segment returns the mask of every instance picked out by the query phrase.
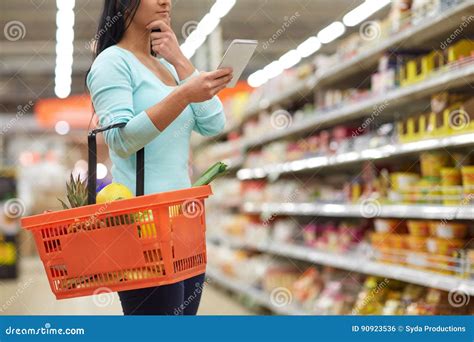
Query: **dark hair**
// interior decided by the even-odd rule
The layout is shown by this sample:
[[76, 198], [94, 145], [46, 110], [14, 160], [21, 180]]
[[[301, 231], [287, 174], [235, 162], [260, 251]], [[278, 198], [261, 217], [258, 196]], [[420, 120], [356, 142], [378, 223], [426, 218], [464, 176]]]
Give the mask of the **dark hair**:
[[[105, 0], [97, 31], [91, 42], [93, 47], [94, 59], [103, 51], [109, 47], [118, 43], [122, 38], [125, 32], [132, 21], [140, 4], [140, 0]], [[90, 71], [90, 67], [86, 74], [86, 78]]]

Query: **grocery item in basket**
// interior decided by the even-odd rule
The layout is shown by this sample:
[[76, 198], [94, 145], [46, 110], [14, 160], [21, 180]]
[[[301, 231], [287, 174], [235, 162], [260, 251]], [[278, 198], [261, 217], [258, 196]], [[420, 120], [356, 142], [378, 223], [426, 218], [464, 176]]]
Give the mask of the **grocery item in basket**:
[[192, 185], [194, 187], [206, 185], [213, 181], [216, 178], [222, 175], [226, 172], [227, 168], [227, 165], [221, 162], [217, 162], [201, 175], [197, 181]]
[[423, 220], [407, 220], [407, 225], [410, 235], [415, 236], [424, 237], [429, 236], [429, 221]]
[[466, 237], [468, 230], [468, 225], [464, 223], [443, 222], [441, 221], [433, 221], [429, 223], [430, 232], [432, 236], [440, 238], [450, 239], [454, 238], [461, 239]]
[[96, 201], [97, 204], [101, 204], [108, 203], [112, 201], [125, 199], [129, 199], [134, 197], [133, 193], [124, 185], [119, 183], [111, 183], [105, 187], [97, 194]]
[[68, 209], [80, 207], [88, 204], [87, 180], [81, 180], [80, 175], [77, 176], [76, 180], [73, 175], [71, 173], [69, 182], [66, 182], [66, 197], [69, 203], [69, 205], [62, 200], [58, 198], [64, 210]]

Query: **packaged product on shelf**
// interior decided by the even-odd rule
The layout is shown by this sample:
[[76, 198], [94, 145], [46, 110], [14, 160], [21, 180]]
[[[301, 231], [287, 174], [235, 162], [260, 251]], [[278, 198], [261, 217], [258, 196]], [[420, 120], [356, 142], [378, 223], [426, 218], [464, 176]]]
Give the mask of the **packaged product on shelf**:
[[397, 32], [409, 26], [410, 22], [409, 20], [411, 13], [412, 0], [395, 0], [392, 4], [390, 13], [389, 15], [391, 24], [391, 28], [392, 32]]
[[296, 300], [301, 303], [304, 308], [310, 309], [310, 307], [314, 302], [320, 293], [323, 287], [323, 283], [318, 270], [314, 267], [309, 267], [293, 284], [292, 291]]
[[292, 219], [277, 219], [273, 225], [272, 239], [277, 242], [292, 242], [297, 235], [299, 231], [299, 227], [296, 221]]

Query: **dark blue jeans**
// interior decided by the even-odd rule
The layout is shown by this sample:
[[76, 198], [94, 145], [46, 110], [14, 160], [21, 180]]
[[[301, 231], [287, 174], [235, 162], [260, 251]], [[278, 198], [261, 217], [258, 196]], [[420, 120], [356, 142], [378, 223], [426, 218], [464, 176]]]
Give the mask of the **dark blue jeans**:
[[205, 279], [205, 273], [192, 278], [173, 284], [133, 290], [121, 291], [118, 292], [124, 315], [196, 315], [201, 298]]

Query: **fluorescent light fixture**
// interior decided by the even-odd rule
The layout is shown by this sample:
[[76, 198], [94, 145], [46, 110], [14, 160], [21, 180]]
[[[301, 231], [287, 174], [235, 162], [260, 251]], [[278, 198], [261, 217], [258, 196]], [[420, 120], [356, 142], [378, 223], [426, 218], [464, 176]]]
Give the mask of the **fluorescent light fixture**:
[[249, 76], [248, 80], [247, 80], [249, 85], [252, 87], [258, 87], [266, 82], [268, 79], [263, 70], [258, 70]]
[[357, 25], [387, 5], [390, 4], [390, 0], [366, 0], [366, 1], [346, 14], [343, 18], [343, 22], [345, 26], [352, 27]]
[[321, 43], [317, 37], [312, 36], [307, 39], [297, 47], [297, 51], [301, 58], [304, 58], [310, 56], [321, 48]]
[[[72, 71], [74, 47], [73, 45], [74, 39], [74, 24], [75, 16], [74, 12], [75, 0], [57, 0], [56, 3], [57, 7], [56, 20], [56, 24], [57, 28], [56, 33], [56, 56], [55, 79], [55, 86], [54, 90], [56, 95], [60, 98], [65, 98], [69, 96], [71, 92], [72, 78]], [[60, 134], [66, 134], [69, 130], [69, 123], [60, 121], [56, 125], [56, 131]], [[65, 128], [67, 124], [67, 131]]]
[[298, 53], [297, 50], [291, 50], [286, 53], [280, 57], [279, 61], [281, 65], [284, 69], [288, 69], [292, 67], [298, 63], [301, 59], [301, 57]]
[[211, 8], [210, 12], [206, 14], [198, 24], [196, 28], [186, 39], [184, 43], [180, 46], [184, 55], [188, 58], [191, 58], [195, 53], [197, 49], [199, 49], [206, 40], [208, 35], [210, 35], [216, 28], [219, 24], [221, 18], [228, 14], [228, 12], [232, 9], [236, 2], [236, 0], [217, 0]]
[[265, 67], [263, 69], [264, 75], [269, 79], [271, 79], [279, 75], [284, 71], [283, 67], [279, 61], [273, 61], [273, 62], [269, 64]]
[[225, 16], [232, 9], [236, 2], [236, 0], [217, 0], [215, 4], [211, 7], [210, 14], [218, 18], [221, 18]]
[[338, 21], [336, 21], [324, 28], [318, 33], [317, 37], [321, 43], [327, 44], [333, 41], [345, 33], [345, 25]]
[[220, 18], [216, 17], [208, 12], [199, 23], [194, 32], [198, 32], [204, 36], [206, 37], [208, 35], [213, 32], [219, 23], [220, 22]]

